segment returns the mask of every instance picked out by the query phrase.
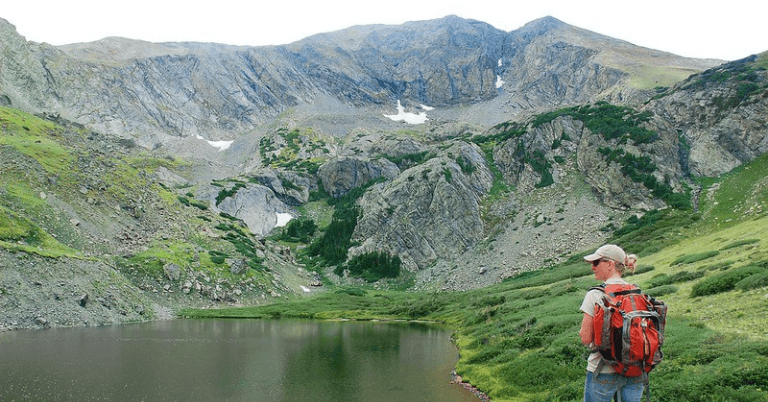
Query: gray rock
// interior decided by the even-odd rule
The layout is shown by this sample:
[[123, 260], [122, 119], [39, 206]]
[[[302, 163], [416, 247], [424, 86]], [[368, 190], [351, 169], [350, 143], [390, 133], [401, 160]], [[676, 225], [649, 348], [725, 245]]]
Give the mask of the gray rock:
[[86, 292], [86, 294], [82, 294], [77, 300], [78, 304], [82, 307], [86, 307], [87, 304], [89, 300], [89, 296]]
[[240, 259], [227, 259], [226, 261], [230, 268], [230, 272], [234, 275], [240, 275], [246, 272], [249, 268], [246, 260]]
[[176, 264], [172, 263], [168, 263], [163, 266], [163, 271], [165, 275], [169, 280], [173, 281], [177, 281], [180, 279], [181, 271], [181, 267]]
[[395, 178], [400, 172], [398, 167], [393, 163], [387, 159], [383, 158], [375, 160], [359, 157], [343, 157], [341, 158], [331, 159], [320, 167], [318, 175], [321, 180], [326, 191], [333, 197], [339, 198], [354, 188], [363, 186], [372, 180], [380, 178], [391, 179]]

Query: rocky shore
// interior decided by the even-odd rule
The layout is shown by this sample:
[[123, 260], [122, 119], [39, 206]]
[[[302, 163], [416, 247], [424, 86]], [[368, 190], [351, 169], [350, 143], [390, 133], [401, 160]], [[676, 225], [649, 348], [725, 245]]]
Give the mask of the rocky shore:
[[484, 402], [488, 402], [492, 400], [484, 393], [477, 388], [473, 386], [469, 383], [463, 381], [461, 376], [457, 374], [454, 369], [451, 374], [452, 379], [451, 384], [456, 384], [462, 387], [470, 392]]

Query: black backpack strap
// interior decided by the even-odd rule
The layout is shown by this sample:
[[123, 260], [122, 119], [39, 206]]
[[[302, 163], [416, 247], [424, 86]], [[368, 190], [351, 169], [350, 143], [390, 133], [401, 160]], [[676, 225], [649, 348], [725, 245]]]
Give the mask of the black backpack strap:
[[602, 284], [590, 287], [589, 290], [599, 290], [604, 293], [605, 293], [606, 283], [602, 283]]
[[641, 289], [637, 288], [636, 289], [632, 289], [621, 291], [620, 291], [613, 293], [612, 294], [617, 296], [635, 294], [642, 294], [642, 293]]

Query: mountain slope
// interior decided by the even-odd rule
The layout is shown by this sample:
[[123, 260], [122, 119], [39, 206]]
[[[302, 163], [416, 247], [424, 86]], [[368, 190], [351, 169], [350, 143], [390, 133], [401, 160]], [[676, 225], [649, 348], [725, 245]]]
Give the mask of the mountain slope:
[[[35, 294], [50, 295], [52, 283], [34, 279], [50, 271], [45, 258], [65, 259], [75, 266], [88, 257], [98, 261], [99, 272], [108, 272], [146, 299], [138, 311], [149, 311], [153, 303], [168, 307], [252, 303], [286, 295], [297, 296], [322, 283], [368, 286], [348, 269], [356, 261], [369, 261], [384, 254], [402, 268], [398, 277], [370, 285], [435, 290], [463, 290], [496, 284], [522, 272], [538, 270], [566, 261], [573, 252], [590, 248], [665, 211], [700, 217], [709, 192], [707, 175], [715, 177], [759, 157], [765, 150], [768, 79], [764, 55], [724, 64], [663, 88], [646, 72], [695, 70], [712, 62], [690, 60], [637, 47], [546, 18], [507, 34], [481, 22], [448, 17], [396, 26], [367, 26], [316, 36], [283, 47], [249, 48], [210, 44], [152, 44], [117, 38], [59, 48], [25, 42], [10, 25], [0, 20], [2, 129], [0, 192], [0, 245], [11, 276], [46, 285]], [[421, 125], [393, 121], [385, 109], [402, 100], [404, 115], [416, 105], [430, 117]], [[36, 269], [26, 276], [14, 252], [29, 253]], [[11, 327], [38, 325], [26, 307]], [[59, 304], [60, 295], [28, 300], [31, 305]], [[88, 289], [91, 298], [111, 299], [102, 285]], [[34, 117], [11, 107], [46, 111]], [[48, 325], [63, 325], [67, 319], [45, 318]], [[283, 230], [277, 223], [290, 217], [293, 221]], [[79, 304], [69, 299], [63, 311]], [[670, 232], [659, 237], [679, 238]]]
[[[54, 112], [104, 133], [134, 138], [140, 146], [150, 148], [163, 145], [176, 152], [193, 152], [179, 138], [231, 139], [271, 121], [281, 113], [295, 108], [299, 120], [310, 126], [333, 115], [343, 124], [320, 125], [331, 134], [344, 135], [357, 127], [397, 127], [381, 115], [401, 99], [409, 109], [420, 104], [441, 109], [434, 112], [437, 119], [449, 119], [454, 108], [478, 105], [486, 113], [458, 115], [461, 119], [484, 124], [497, 124], [523, 112], [565, 104], [584, 103], [609, 95], [622, 102], [636, 100], [637, 85], [630, 85], [630, 80], [649, 81], [637, 72], [648, 70], [677, 76], [674, 71], [696, 71], [718, 64], [713, 61], [687, 59], [645, 49], [572, 27], [548, 17], [506, 34], [484, 23], [451, 16], [439, 20], [415, 22], [398, 26], [366, 26], [316, 36], [285, 46], [256, 48], [194, 43], [152, 44], [116, 38], [56, 48], [47, 45], [26, 43], [5, 20], [0, 25], [5, 63], [0, 72], [0, 90], [11, 102], [34, 112]], [[649, 85], [638, 85], [644, 91]]]
[[258, 241], [236, 218], [216, 212], [190, 196], [192, 189], [186, 180], [169, 170], [183, 171], [189, 163], [164, 155], [155, 155], [137, 148], [133, 142], [99, 134], [53, 116], [34, 116], [15, 109], [0, 107], [0, 305], [4, 314], [0, 318], [0, 330], [35, 327], [98, 325], [169, 317], [180, 306], [202, 306], [214, 304], [261, 303], [267, 299], [302, 292], [301, 286], [309, 287], [317, 279], [299, 268], [288, 250], [270, 241]]

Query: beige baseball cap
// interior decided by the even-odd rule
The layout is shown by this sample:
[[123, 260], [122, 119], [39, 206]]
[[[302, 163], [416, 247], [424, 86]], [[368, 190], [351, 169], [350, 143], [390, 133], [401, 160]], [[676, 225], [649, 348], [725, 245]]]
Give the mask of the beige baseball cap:
[[592, 254], [588, 255], [584, 257], [585, 260], [590, 262], [595, 261], [599, 259], [604, 258], [617, 262], [623, 263], [626, 258], [626, 254], [623, 249], [615, 245], [607, 244], [599, 248]]

